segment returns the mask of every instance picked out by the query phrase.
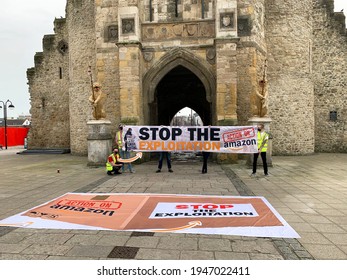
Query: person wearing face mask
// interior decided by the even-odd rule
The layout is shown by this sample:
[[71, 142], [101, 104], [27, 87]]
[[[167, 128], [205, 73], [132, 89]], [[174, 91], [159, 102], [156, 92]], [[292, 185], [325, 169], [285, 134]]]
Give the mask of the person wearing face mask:
[[253, 164], [253, 173], [250, 175], [254, 176], [256, 175], [257, 161], [259, 154], [260, 154], [263, 163], [264, 173], [265, 176], [268, 176], [268, 169], [266, 157], [266, 153], [268, 146], [269, 137], [267, 132], [264, 129], [264, 124], [260, 123], [262, 124], [258, 124], [257, 140], [258, 142], [258, 152], [254, 153]]
[[114, 175], [121, 174], [122, 174], [119, 170], [122, 168], [123, 164], [121, 160], [122, 160], [119, 156], [117, 147], [116, 146], [113, 150], [113, 152], [108, 158], [106, 164], [107, 175], [112, 175], [112, 171]]

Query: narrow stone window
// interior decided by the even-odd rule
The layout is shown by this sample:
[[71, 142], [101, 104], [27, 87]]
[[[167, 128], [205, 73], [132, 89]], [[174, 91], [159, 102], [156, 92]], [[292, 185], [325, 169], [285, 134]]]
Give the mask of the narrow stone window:
[[175, 0], [175, 16], [177, 19], [178, 15], [178, 0]]
[[329, 116], [330, 117], [330, 121], [337, 121], [337, 111], [330, 111]]
[[152, 5], [152, 0], [149, 0], [149, 21], [152, 22], [153, 20], [153, 11], [152, 8], [153, 10]]
[[59, 67], [59, 78], [62, 79], [63, 79], [63, 72], [62, 67]]

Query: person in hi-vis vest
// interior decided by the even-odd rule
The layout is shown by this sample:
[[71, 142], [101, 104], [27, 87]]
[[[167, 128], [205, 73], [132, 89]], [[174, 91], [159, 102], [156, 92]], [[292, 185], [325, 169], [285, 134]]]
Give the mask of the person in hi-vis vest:
[[268, 133], [264, 130], [264, 124], [260, 123], [262, 124], [258, 124], [257, 140], [258, 142], [258, 152], [254, 154], [253, 163], [253, 171], [251, 175], [255, 176], [256, 172], [257, 164], [257, 160], [260, 154], [262, 159], [264, 171], [264, 175], [268, 177], [268, 169], [266, 157], [266, 153], [268, 145], [269, 137]]
[[[117, 145], [119, 149], [119, 154], [121, 158], [125, 159], [129, 159], [130, 157], [130, 152], [127, 148], [125, 144], [125, 141], [126, 135], [123, 135], [123, 124], [119, 124], [118, 129], [119, 127], [119, 129], [116, 134], [115, 141], [115, 145]], [[135, 173], [135, 171], [134, 171], [131, 163], [127, 163], [128, 167], [130, 173]], [[122, 172], [124, 172], [125, 166], [124, 168], [124, 164], [122, 167]]]
[[111, 176], [113, 171], [114, 175], [121, 174], [121, 172], [119, 172], [120, 169], [123, 165], [123, 163], [122, 163], [118, 153], [118, 148], [114, 148], [113, 151], [114, 152], [110, 155], [109, 156], [106, 163], [106, 166], [107, 174]]

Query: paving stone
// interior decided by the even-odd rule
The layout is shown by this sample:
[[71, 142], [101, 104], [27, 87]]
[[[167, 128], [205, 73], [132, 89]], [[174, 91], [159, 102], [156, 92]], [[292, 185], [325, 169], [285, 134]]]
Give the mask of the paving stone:
[[314, 224], [312, 223], [316, 224], [318, 223], [322, 224], [324, 223], [329, 224], [333, 223], [330, 220], [325, 217], [321, 215], [309, 215], [303, 214], [305, 215], [301, 215], [301, 218], [307, 222], [307, 223]]
[[281, 253], [282, 254], [289, 254], [293, 253], [293, 249], [287, 246], [279, 246], [277, 247], [278, 249]]
[[180, 254], [180, 259], [183, 260], [214, 260], [214, 254], [213, 252], [201, 251], [181, 251]]
[[21, 242], [25, 238], [33, 234], [30, 233], [30, 234], [21, 233], [11, 232], [7, 234], [0, 237], [0, 243], [11, 243], [15, 244]]
[[65, 255], [70, 249], [71, 251], [72, 246], [62, 245], [54, 245], [36, 244], [32, 244], [21, 252], [21, 254], [36, 255]]
[[208, 251], [232, 251], [231, 247], [231, 243], [229, 240], [223, 239], [219, 239], [203, 238], [199, 238], [199, 250]]
[[49, 256], [45, 259], [50, 260], [94, 260], [97, 258], [93, 257], [80, 257], [64, 256]]
[[334, 223], [339, 225], [342, 226], [342, 225], [347, 226], [347, 216], [342, 217], [330, 216], [326, 216], [328, 219]]
[[190, 238], [178, 237], [174, 237], [168, 236], [170, 237], [161, 237], [159, 243], [157, 247], [159, 249], [164, 249], [183, 250], [197, 250], [198, 248], [198, 238]]
[[313, 257], [306, 251], [304, 251], [296, 250], [295, 253], [299, 258], [305, 258], [309, 259]]
[[249, 260], [250, 258], [249, 254], [248, 253], [234, 252], [215, 252], [215, 258], [218, 260]]
[[44, 233], [40, 234], [33, 234], [24, 238], [21, 242], [21, 243], [38, 244], [63, 244], [68, 240], [73, 237], [73, 234], [60, 234], [52, 233], [46, 234], [48, 233]]
[[116, 236], [131, 236], [133, 232], [134, 231], [123, 231], [107, 230], [103, 230], [101, 231], [96, 231], [98, 235], [103, 236], [109, 235]]
[[232, 247], [233, 251], [238, 252], [256, 253], [273, 254], [278, 254], [278, 252], [274, 245], [273, 245], [271, 241], [267, 240], [261, 240], [249, 241], [239, 240], [232, 243]]
[[136, 259], [143, 260], [178, 260], [180, 257], [180, 253], [182, 253], [178, 250], [170, 250], [156, 249], [152, 249], [140, 248], [136, 256]]
[[70, 244], [75, 245], [95, 245], [101, 238], [101, 236], [97, 235], [91, 235], [87, 234], [83, 235], [84, 234], [75, 234], [68, 240], [67, 240], [65, 244], [70, 245]]
[[36, 255], [20, 254], [13, 253], [9, 254], [0, 254], [0, 259], [3, 260], [44, 260], [48, 258], [50, 256], [46, 255], [42, 255], [34, 254]]
[[289, 246], [292, 250], [297, 251], [298, 250], [302, 250], [303, 248], [303, 246], [299, 243], [295, 243], [297, 244], [289, 244]]
[[299, 260], [299, 257], [293, 252], [289, 253], [283, 253], [282, 255], [285, 260]]
[[115, 235], [104, 235], [97, 241], [96, 245], [101, 246], [124, 246], [129, 239], [130, 238], [130, 234], [129, 236]]
[[[309, 224], [305, 222], [303, 223], [290, 222], [290, 226], [296, 231], [305, 232], [318, 232], [318, 230], [316, 228]], [[325, 224], [328, 225], [330, 224]]]
[[318, 232], [325, 234], [326, 233], [347, 233], [347, 228], [345, 229], [335, 224], [312, 224], [312, 227], [316, 228]]
[[153, 237], [130, 237], [130, 238], [126, 243], [125, 245], [128, 246], [132, 247], [149, 248], [156, 248], [159, 242], [160, 238], [159, 237], [155, 237], [151, 236]]
[[340, 248], [346, 255], [347, 253], [347, 246], [339, 246], [339, 250]]
[[250, 253], [249, 255], [251, 260], [283, 260], [283, 257], [281, 255], [267, 254], [254, 253]]
[[336, 245], [347, 245], [347, 233], [324, 233], [323, 235], [333, 243]]
[[302, 244], [305, 246], [304, 244], [326, 244], [331, 244], [333, 243], [322, 234], [318, 233], [310, 233], [304, 232], [306, 233], [300, 233], [301, 238], [300, 240], [301, 244]]
[[23, 251], [25, 249], [31, 245], [29, 244], [10, 244], [2, 243], [0, 247], [0, 253], [19, 253]]
[[336, 260], [341, 259], [345, 260], [347, 259], [347, 255], [335, 245], [331, 245], [311, 244], [305, 244], [305, 248], [315, 259], [320, 260]]
[[[96, 245], [92, 246], [88, 246], [78, 245], [80, 246], [75, 246], [68, 251], [65, 255], [67, 256], [78, 257], [93, 257], [97, 258], [98, 257], [102, 257], [106, 258], [112, 250], [115, 247], [111, 246], [98, 246]], [[52, 255], [60, 255], [58, 254], [49, 254]]]

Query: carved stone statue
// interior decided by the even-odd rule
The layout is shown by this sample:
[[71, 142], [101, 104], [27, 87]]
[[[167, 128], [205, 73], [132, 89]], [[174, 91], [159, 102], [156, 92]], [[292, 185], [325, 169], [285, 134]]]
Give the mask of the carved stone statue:
[[263, 76], [262, 80], [259, 81], [257, 86], [255, 90], [256, 98], [255, 104], [256, 106], [256, 110], [255, 115], [260, 116], [258, 117], [263, 117], [267, 116], [268, 112], [268, 95], [267, 78], [266, 80], [267, 72], [267, 60], [265, 60]]
[[[260, 118], [261, 117], [267, 116], [268, 110], [268, 98], [267, 81], [266, 81], [263, 80], [259, 81], [259, 86], [256, 90], [256, 94], [257, 102], [256, 100], [257, 114]], [[260, 91], [259, 89], [260, 87]]]
[[89, 102], [92, 104], [93, 108], [93, 116], [95, 120], [105, 119], [106, 118], [106, 114], [104, 109], [104, 105], [106, 100], [106, 94], [103, 93], [101, 89], [101, 87], [99, 83], [95, 82], [94, 84], [93, 82], [93, 89], [92, 87], [93, 92], [89, 98]]

